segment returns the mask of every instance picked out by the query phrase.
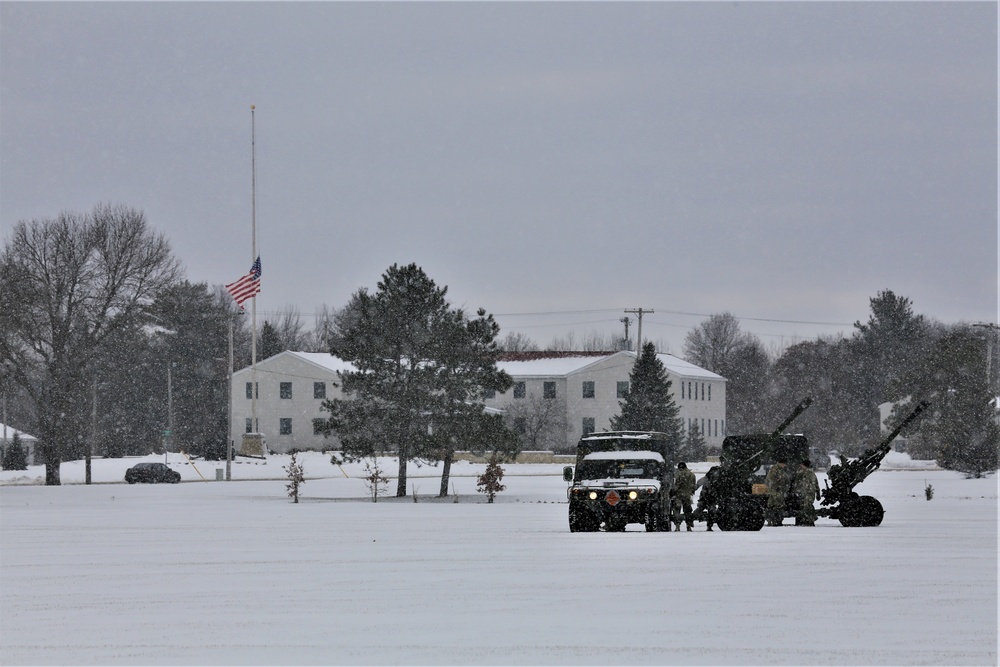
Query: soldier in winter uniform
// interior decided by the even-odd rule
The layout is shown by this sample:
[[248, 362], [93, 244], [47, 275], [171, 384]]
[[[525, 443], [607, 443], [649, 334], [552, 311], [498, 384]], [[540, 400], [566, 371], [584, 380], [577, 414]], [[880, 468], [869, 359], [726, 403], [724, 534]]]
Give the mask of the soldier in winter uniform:
[[782, 525], [785, 513], [786, 496], [791, 488], [791, 480], [786, 466], [787, 460], [782, 458], [768, 470], [765, 480], [768, 489], [767, 516], [768, 524], [772, 526], [778, 526]]
[[717, 513], [718, 499], [714, 484], [718, 478], [719, 472], [719, 466], [712, 466], [702, 479], [698, 481], [696, 486], [701, 488], [697, 508], [694, 515], [701, 520], [707, 521], [707, 531], [712, 531], [717, 517]]
[[796, 511], [796, 525], [815, 526], [816, 512], [813, 502], [821, 497], [819, 484], [816, 476], [811, 467], [811, 462], [807, 459], [802, 461], [794, 479], [793, 488], [798, 504]]
[[680, 531], [681, 511], [683, 511], [683, 517], [689, 532], [693, 530], [692, 498], [696, 487], [696, 479], [694, 473], [687, 469], [686, 463], [682, 461], [677, 464], [678, 469], [675, 480], [673, 503], [673, 514], [676, 530]]

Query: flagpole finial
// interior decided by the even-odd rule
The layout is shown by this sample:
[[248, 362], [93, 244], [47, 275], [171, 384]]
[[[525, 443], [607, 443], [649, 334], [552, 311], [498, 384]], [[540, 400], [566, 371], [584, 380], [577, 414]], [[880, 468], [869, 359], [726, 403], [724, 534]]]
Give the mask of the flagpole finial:
[[250, 108], [252, 112], [255, 108], [255, 105], [251, 104], [250, 107]]

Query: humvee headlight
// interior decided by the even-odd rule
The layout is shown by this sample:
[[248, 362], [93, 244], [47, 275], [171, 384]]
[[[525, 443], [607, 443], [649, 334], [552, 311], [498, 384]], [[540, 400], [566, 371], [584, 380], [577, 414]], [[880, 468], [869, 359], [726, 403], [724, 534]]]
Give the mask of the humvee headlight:
[[592, 500], [596, 500], [598, 496], [597, 492], [592, 490], [589, 494], [589, 498]]
[[636, 500], [638, 496], [638, 495], [637, 491], [633, 490], [629, 492], [628, 496], [630, 500]]

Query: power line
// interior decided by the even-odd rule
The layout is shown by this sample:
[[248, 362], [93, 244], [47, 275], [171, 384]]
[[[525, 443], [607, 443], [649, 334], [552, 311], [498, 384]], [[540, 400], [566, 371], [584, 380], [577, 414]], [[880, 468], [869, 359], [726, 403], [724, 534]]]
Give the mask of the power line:
[[[518, 328], [537, 327], [562, 326], [582, 324], [593, 324], [619, 321], [618, 315], [623, 310], [619, 308], [612, 309], [596, 309], [553, 311], [540, 311], [501, 313], [493, 313], [494, 317], [540, 317], [581, 315], [585, 314], [608, 313], [609, 318], [598, 320], [563, 322], [533, 325], [523, 325]], [[733, 314], [736, 319], [743, 321], [824, 326], [837, 326], [850, 327], [855, 323], [822, 321], [797, 320], [743, 316]], [[702, 313], [686, 311], [675, 311], [657, 308], [657, 313], [685, 316], [709, 318], [719, 313]], [[262, 310], [258, 311], [266, 316], [282, 316], [288, 314], [288, 310]], [[315, 317], [330, 313], [308, 313], [296, 312], [295, 314], [304, 317]], [[653, 322], [661, 326], [683, 326], [658, 321]], [[610, 317], [613, 312], [616, 317]], [[643, 312], [654, 312], [651, 310]]]

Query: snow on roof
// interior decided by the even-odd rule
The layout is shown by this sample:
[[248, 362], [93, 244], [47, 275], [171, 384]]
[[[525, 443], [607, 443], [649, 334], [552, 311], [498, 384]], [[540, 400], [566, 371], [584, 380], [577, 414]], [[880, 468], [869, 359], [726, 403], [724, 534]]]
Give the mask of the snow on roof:
[[655, 432], [633, 431], [606, 431], [602, 432], [592, 432], [585, 437], [588, 439], [652, 439], [653, 437], [661, 434]]
[[594, 452], [585, 456], [583, 460], [608, 460], [631, 459], [645, 459], [663, 462], [663, 457], [658, 453], [650, 451], [604, 451], [602, 452]]
[[[597, 364], [615, 355], [621, 355], [627, 359], [629, 364], [634, 364], [635, 352], [625, 352], [611, 353], [573, 352], [559, 352], [512, 355], [497, 362], [497, 367], [513, 377], [555, 377], [566, 376], [583, 370], [592, 365]], [[725, 381], [723, 377], [669, 354], [657, 354], [659, 359], [670, 373], [678, 377], [712, 379]], [[290, 355], [333, 372], [355, 370], [353, 365], [329, 353], [313, 352], [285, 351], [275, 356]], [[272, 357], [267, 360], [258, 361], [258, 366], [265, 361], [276, 358]]]
[[33, 442], [37, 440], [35, 437], [6, 424], [0, 422], [0, 442], [2, 440], [6, 431], [6, 437], [8, 441], [13, 439], [15, 434], [17, 434], [20, 440], [26, 442]]
[[288, 354], [331, 371], [351, 371], [355, 370], [353, 365], [329, 353], [288, 351]]
[[[511, 355], [514, 359], [503, 359], [497, 363], [498, 368], [505, 371], [513, 377], [554, 377], [570, 375], [617, 354], [628, 358], [628, 363], [632, 365], [636, 356], [635, 352], [624, 351], [615, 353], [536, 353], [530, 356], [524, 355]], [[726, 381], [723, 377], [670, 354], [662, 353], [657, 356], [667, 371], [676, 376], [687, 378], [700, 378]]]
[[563, 376], [574, 373], [592, 364], [600, 362], [607, 357], [583, 356], [561, 356], [515, 361], [497, 361], [497, 367], [513, 377], [538, 376], [543, 377]]
[[708, 379], [725, 380], [722, 376], [693, 364], [673, 355], [664, 353], [657, 355], [667, 370], [675, 375], [683, 377], [695, 377]]

